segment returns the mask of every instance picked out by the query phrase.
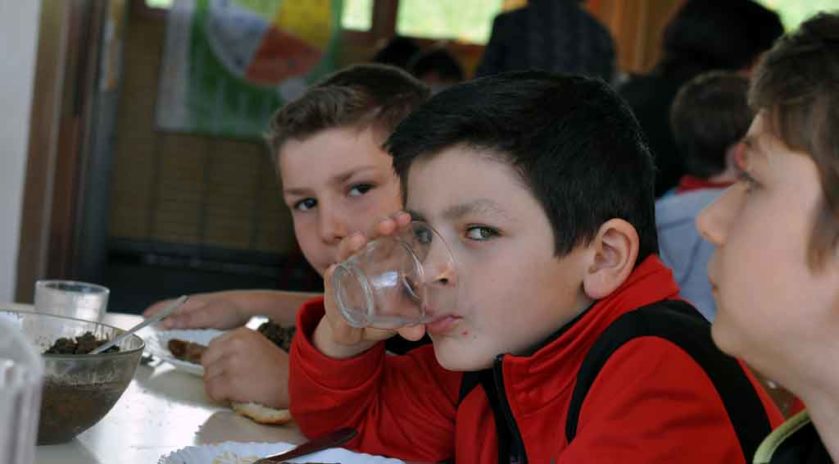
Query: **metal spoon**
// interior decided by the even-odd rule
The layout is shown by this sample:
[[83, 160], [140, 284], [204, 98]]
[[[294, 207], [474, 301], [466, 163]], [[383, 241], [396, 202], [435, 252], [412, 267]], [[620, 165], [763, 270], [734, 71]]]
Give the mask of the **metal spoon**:
[[187, 301], [189, 297], [184, 294], [164, 309], [156, 314], [152, 317], [141, 322], [122, 334], [114, 338], [108, 342], [98, 347], [90, 352], [91, 355], [100, 354], [113, 346], [117, 345], [130, 336], [141, 329], [149, 325], [159, 321], [170, 315]]

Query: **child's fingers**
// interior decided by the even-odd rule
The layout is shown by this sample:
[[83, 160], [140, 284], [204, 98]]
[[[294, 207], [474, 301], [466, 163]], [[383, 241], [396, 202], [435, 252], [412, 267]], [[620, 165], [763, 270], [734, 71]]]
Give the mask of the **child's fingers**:
[[411, 223], [411, 215], [405, 212], [401, 211], [381, 220], [375, 225], [372, 233], [371, 234], [371, 239], [381, 236], [391, 235], [398, 232]]
[[166, 330], [177, 329], [195, 328], [195, 324], [198, 324], [193, 319], [197, 312], [193, 306], [187, 306], [185, 305], [160, 322], [161, 327]]
[[411, 215], [405, 211], [401, 211], [396, 213], [393, 217], [399, 227], [404, 227], [411, 223], [412, 219]]
[[335, 269], [337, 265], [333, 264], [328, 266], [323, 275], [324, 295], [333, 295], [332, 282], [332, 277]]
[[394, 336], [397, 332], [392, 329], [381, 329], [368, 327], [364, 329], [363, 340], [376, 341], [385, 340]]
[[390, 235], [397, 229], [397, 225], [393, 218], [389, 217], [386, 217], [377, 222], [374, 226], [372, 231], [370, 235], [372, 240], [379, 237]]
[[398, 334], [407, 340], [413, 341], [417, 341], [421, 339], [425, 334], [425, 325], [414, 325], [412, 326], [406, 326], [402, 327], [397, 330]]
[[338, 261], [344, 261], [362, 248], [366, 244], [367, 240], [363, 234], [359, 233], [354, 233], [340, 241], [338, 249]]

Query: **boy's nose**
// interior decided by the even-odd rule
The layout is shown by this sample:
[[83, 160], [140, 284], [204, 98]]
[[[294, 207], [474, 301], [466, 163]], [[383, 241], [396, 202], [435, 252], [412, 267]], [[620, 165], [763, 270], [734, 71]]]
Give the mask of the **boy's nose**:
[[329, 244], [335, 244], [344, 238], [347, 234], [348, 229], [346, 220], [341, 215], [333, 211], [322, 209], [319, 217], [318, 232], [320, 237], [323, 242]]
[[436, 244], [431, 247], [423, 265], [427, 283], [434, 286], [452, 286], [456, 285], [456, 273], [453, 258], [444, 244]]
[[700, 212], [695, 221], [697, 229], [704, 239], [717, 246], [724, 244], [727, 238], [728, 232], [739, 208], [740, 203], [745, 192], [745, 187], [738, 183], [728, 189], [718, 198], [712, 203]]

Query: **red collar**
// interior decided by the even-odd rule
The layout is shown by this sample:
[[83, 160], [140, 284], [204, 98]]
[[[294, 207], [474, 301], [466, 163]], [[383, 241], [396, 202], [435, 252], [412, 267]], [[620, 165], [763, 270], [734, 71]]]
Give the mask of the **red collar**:
[[633, 310], [662, 300], [678, 298], [679, 290], [670, 270], [660, 260], [657, 255], [651, 255], [644, 260], [618, 289], [605, 298], [598, 301], [583, 314], [564, 329], [558, 337], [550, 341], [530, 356], [505, 356], [504, 363], [505, 375], [509, 374], [520, 380], [510, 385], [513, 389], [525, 392], [535, 388], [541, 390], [544, 382], [555, 383], [550, 390], [558, 393], [571, 386], [583, 358], [600, 334], [614, 321], [622, 315]]
[[733, 184], [733, 182], [714, 182], [690, 175], [686, 175], [681, 178], [677, 187], [676, 188], [676, 194], [680, 194], [702, 189], [713, 188], [726, 188]]

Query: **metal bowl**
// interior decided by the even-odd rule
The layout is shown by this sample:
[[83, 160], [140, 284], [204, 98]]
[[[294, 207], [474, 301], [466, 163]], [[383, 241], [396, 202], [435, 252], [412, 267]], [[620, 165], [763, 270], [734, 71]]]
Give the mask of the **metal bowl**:
[[[139, 336], [132, 335], [118, 345], [119, 351], [94, 355], [74, 354], [44, 354], [44, 378], [38, 435], [38, 445], [67, 442], [95, 424], [108, 413], [132, 380], [144, 348], [144, 342]], [[43, 354], [58, 338], [74, 338], [88, 332], [99, 338], [111, 339], [126, 331], [105, 324], [33, 312], [1, 310], [0, 317], [20, 327], [24, 334]]]

